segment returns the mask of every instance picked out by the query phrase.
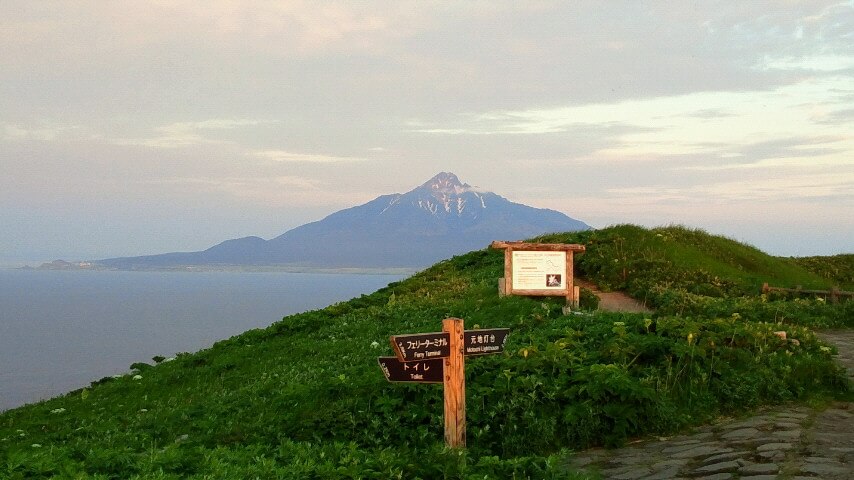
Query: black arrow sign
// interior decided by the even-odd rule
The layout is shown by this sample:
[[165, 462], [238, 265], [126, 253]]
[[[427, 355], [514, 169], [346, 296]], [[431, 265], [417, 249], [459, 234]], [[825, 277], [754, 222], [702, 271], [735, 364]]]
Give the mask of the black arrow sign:
[[389, 382], [439, 383], [443, 383], [444, 377], [444, 360], [440, 358], [420, 361], [402, 362], [396, 357], [378, 357], [379, 364], [384, 374]]
[[464, 354], [468, 356], [500, 353], [504, 351], [504, 346], [510, 330], [506, 328], [499, 328], [497, 329], [489, 329], [467, 330], [464, 333]]
[[432, 333], [399, 335], [390, 336], [390, 341], [395, 353], [400, 360], [406, 362], [448, 357], [450, 354], [450, 335], [446, 332], [436, 332]]

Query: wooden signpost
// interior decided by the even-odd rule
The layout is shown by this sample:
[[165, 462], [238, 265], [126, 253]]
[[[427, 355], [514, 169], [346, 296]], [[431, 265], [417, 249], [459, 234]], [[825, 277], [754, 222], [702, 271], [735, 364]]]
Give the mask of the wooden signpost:
[[420, 334], [396, 335], [389, 338], [395, 353], [396, 357], [378, 357], [379, 364], [388, 381], [392, 382], [443, 383], [444, 393], [445, 442], [451, 448], [465, 447], [465, 356], [502, 353], [510, 329], [483, 329], [465, 331], [463, 319], [456, 318], [444, 319], [442, 332]]
[[578, 288], [574, 286], [574, 277], [573, 268], [574, 252], [585, 252], [585, 246], [578, 244], [542, 244], [534, 243], [494, 241], [489, 247], [505, 251], [505, 263], [504, 278], [498, 282], [501, 295], [558, 296], [566, 297], [567, 306], [577, 306], [579, 298]]

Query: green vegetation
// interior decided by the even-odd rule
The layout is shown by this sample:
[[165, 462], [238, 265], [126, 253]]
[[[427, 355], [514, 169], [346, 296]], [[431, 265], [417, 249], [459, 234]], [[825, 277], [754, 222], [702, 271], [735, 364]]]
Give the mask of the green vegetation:
[[611, 228], [567, 234], [548, 235], [537, 238], [538, 242], [579, 243], [587, 245], [587, 251], [576, 260], [577, 274], [592, 281], [604, 290], [621, 290], [655, 308], [659, 315], [695, 316], [702, 318], [719, 318], [738, 312], [744, 320], [776, 322], [791, 322], [818, 328], [854, 326], [854, 302], [846, 302], [839, 306], [828, 305], [824, 298], [797, 298], [781, 294], [760, 295], [763, 283], [781, 287], [830, 290], [833, 286], [847, 287], [854, 273], [854, 255], [789, 259], [770, 256], [753, 247], [699, 230], [676, 226], [648, 229], [631, 225], [620, 225]]
[[843, 254], [845, 255], [827, 256], [819, 256], [796, 258], [788, 259], [792, 262], [828, 280], [840, 288], [846, 290], [854, 290], [854, 254]]
[[[774, 299], [759, 295], [761, 282], [824, 287], [829, 280], [785, 259], [777, 259], [730, 240], [679, 227], [648, 230], [629, 225], [595, 231], [544, 237], [537, 240], [588, 244], [588, 252], [577, 256], [577, 271], [600, 285], [627, 291], [659, 309], [653, 315], [594, 312], [563, 313], [560, 302], [551, 298], [498, 297], [496, 283], [504, 268], [501, 251], [479, 251], [453, 258], [374, 293], [319, 310], [288, 317], [266, 329], [249, 331], [194, 354], [180, 354], [173, 360], [156, 357], [153, 365], [135, 363], [131, 375], [103, 379], [68, 395], [0, 414], [0, 478], [378, 478], [578, 478], [566, 468], [567, 451], [595, 445], [617, 445], [637, 435], [667, 433], [726, 414], [769, 403], [825, 399], [848, 394], [845, 376], [832, 361], [832, 348], [819, 343], [809, 327], [850, 325], [854, 302], [831, 305], [816, 299]], [[389, 335], [440, 330], [443, 317], [463, 317], [467, 328], [510, 327], [505, 354], [470, 359], [467, 363], [468, 450], [450, 452], [442, 446], [442, 387], [386, 383], [375, 357], [390, 354]], [[774, 332], [786, 331], [785, 341]]]

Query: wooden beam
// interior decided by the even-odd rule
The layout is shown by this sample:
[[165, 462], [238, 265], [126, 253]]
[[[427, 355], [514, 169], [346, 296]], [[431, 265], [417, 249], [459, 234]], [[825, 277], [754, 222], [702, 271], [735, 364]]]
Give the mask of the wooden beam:
[[575, 298], [574, 277], [573, 250], [566, 250], [566, 269], [565, 274], [566, 300], [566, 305], [574, 307], [577, 307], [577, 298]]
[[545, 244], [524, 242], [493, 241], [490, 245], [491, 248], [498, 249], [524, 250], [531, 251], [575, 251], [582, 252], [586, 250], [585, 245], [575, 244]]
[[513, 279], [512, 264], [512, 249], [504, 249], [504, 294], [508, 295], [512, 294]]
[[795, 293], [825, 295], [848, 296], [854, 296], [854, 291], [845, 291], [839, 290], [837, 286], [830, 290], [826, 290], [804, 289], [799, 286], [796, 288], [771, 287], [766, 284], [763, 285], [763, 294], [772, 291], [778, 291]]
[[446, 445], [450, 448], [464, 448], [466, 444], [465, 403], [464, 346], [464, 323], [462, 319], [456, 318], [448, 318], [443, 320], [443, 332], [450, 333], [450, 356], [445, 359], [444, 376], [444, 404], [445, 438]]

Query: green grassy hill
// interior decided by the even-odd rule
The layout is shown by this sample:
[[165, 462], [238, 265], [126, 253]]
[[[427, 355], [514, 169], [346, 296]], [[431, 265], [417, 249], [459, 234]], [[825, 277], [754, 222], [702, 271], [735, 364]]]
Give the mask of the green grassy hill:
[[854, 254], [845, 254], [833, 256], [819, 256], [796, 258], [790, 258], [789, 261], [810, 271], [834, 284], [844, 290], [854, 290]]
[[[503, 270], [503, 252], [483, 250], [456, 257], [369, 295], [307, 313], [290, 316], [266, 329], [249, 331], [202, 351], [152, 365], [134, 364], [131, 375], [103, 379], [68, 395], [0, 414], [0, 478], [573, 478], [564, 461], [568, 451], [595, 445], [617, 445], [636, 435], [667, 433], [727, 413], [776, 402], [822, 399], [847, 394], [845, 378], [831, 360], [831, 349], [819, 343], [808, 327], [851, 325], [854, 301], [832, 306], [819, 299], [768, 298], [758, 295], [761, 283], [825, 286], [830, 281], [786, 259], [777, 259], [730, 240], [679, 227], [648, 230], [630, 225], [594, 231], [544, 237], [537, 240], [588, 244], [588, 252], [577, 256], [577, 271], [603, 286], [625, 290], [658, 308], [656, 315], [592, 312], [564, 313], [557, 299], [497, 296], [497, 281]], [[390, 354], [389, 335], [438, 331], [444, 317], [463, 317], [467, 328], [510, 327], [505, 354], [470, 359], [467, 363], [468, 450], [457, 452], [444, 449], [441, 386], [386, 383], [375, 357]], [[786, 331], [790, 340], [782, 340], [773, 332]]]
[[828, 288], [840, 281], [831, 275], [816, 274], [805, 263], [771, 256], [753, 247], [724, 237], [711, 235], [703, 231], [677, 226], [648, 229], [631, 225], [621, 225], [610, 228], [569, 234], [548, 235], [536, 239], [543, 242], [569, 242], [586, 244], [589, 250], [579, 262], [579, 272], [603, 286], [643, 294], [654, 282], [709, 295], [740, 294], [759, 293], [764, 282], [781, 287], [793, 287], [800, 284], [807, 288]]

